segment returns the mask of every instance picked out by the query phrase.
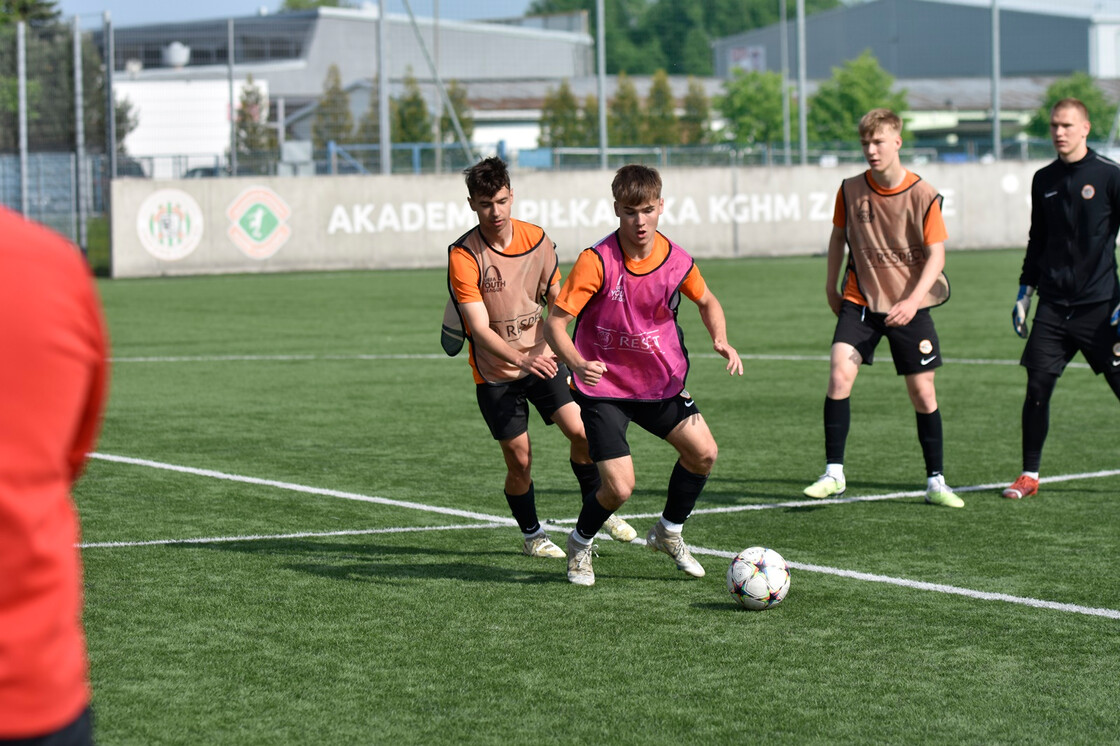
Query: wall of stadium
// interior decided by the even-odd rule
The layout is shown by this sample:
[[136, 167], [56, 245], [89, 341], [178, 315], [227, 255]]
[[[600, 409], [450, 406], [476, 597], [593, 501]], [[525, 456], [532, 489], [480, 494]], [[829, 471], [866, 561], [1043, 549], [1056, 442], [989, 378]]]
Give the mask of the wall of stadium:
[[[460, 174], [415, 176], [343, 176], [173, 180], [119, 179], [112, 184], [113, 277], [121, 277], [318, 270], [445, 267], [447, 245], [476, 224]], [[727, 257], [821, 253], [826, 250], [836, 192], [842, 178], [859, 173], [858, 167], [663, 169], [665, 209], [659, 228], [697, 257]], [[994, 164], [926, 165], [913, 168], [942, 192], [950, 249], [1025, 246], [1030, 216], [1029, 194], [1032, 175], [1043, 162], [1003, 162]], [[611, 173], [599, 171], [520, 172], [514, 173], [514, 216], [544, 226], [557, 245], [563, 262], [617, 227], [610, 194]]]

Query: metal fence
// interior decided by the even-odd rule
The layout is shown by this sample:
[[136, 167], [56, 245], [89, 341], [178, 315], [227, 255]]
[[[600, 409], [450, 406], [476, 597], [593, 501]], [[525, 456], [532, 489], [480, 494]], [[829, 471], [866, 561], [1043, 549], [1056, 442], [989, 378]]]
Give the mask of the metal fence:
[[[604, 162], [598, 148], [541, 148], [524, 134], [536, 127], [525, 93], [511, 80], [507, 101], [479, 101], [486, 111], [466, 110], [457, 128], [447, 117], [456, 82], [438, 70], [456, 70], [455, 60], [439, 62], [439, 25], [399, 21], [382, 46], [377, 22], [345, 31], [351, 41], [338, 44], [336, 64], [308, 63], [317, 22], [344, 11], [322, 11], [115, 29], [108, 14], [30, 26], [21, 23], [0, 28], [0, 202], [59, 230], [84, 248], [90, 247], [90, 222], [100, 222], [94, 241], [106, 241], [111, 178], [169, 179], [383, 172], [381, 128], [389, 121], [392, 137], [411, 141], [389, 144], [388, 173], [447, 173], [459, 171], [481, 155], [500, 154], [517, 169], [596, 169]], [[778, 145], [742, 147], [725, 144], [699, 147], [617, 147], [607, 150], [608, 168], [636, 161], [664, 167], [784, 166], [799, 163], [799, 156]], [[956, 144], [911, 142], [903, 153], [906, 163], [963, 162], [993, 159], [990, 138]], [[859, 147], [839, 144], [810, 150], [810, 164], [863, 164]], [[1054, 154], [1048, 140], [1006, 141], [998, 156], [1005, 159], [1050, 158]], [[383, 95], [377, 75], [382, 62], [396, 70]], [[383, 48], [415, 60], [418, 68], [379, 56]], [[424, 124], [415, 138], [407, 135], [405, 112]], [[521, 128], [519, 137], [498, 138], [502, 126]], [[465, 129], [468, 147], [453, 132]]]

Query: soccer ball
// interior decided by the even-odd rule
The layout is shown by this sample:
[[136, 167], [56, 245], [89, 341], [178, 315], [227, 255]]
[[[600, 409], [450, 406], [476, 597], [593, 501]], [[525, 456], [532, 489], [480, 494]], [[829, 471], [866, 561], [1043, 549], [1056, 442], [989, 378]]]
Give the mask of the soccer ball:
[[766, 610], [779, 604], [787, 594], [790, 586], [790, 573], [788, 565], [782, 556], [774, 550], [763, 547], [755, 546], [743, 550], [733, 559], [727, 572], [727, 586], [730, 593], [737, 603], [749, 610]]

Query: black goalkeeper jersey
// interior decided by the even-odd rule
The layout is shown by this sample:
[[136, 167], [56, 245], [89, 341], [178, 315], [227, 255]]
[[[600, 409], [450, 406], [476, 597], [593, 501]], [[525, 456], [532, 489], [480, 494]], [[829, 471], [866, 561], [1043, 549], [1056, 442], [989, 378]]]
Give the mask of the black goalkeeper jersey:
[[1032, 218], [1028, 244], [1019, 284], [1035, 286], [1041, 300], [1058, 305], [1069, 306], [1120, 300], [1120, 282], [1117, 277], [1116, 248], [1117, 234], [1120, 229], [1120, 165], [1090, 150], [1082, 160], [1068, 164], [1058, 159], [1036, 172], [1032, 185]]

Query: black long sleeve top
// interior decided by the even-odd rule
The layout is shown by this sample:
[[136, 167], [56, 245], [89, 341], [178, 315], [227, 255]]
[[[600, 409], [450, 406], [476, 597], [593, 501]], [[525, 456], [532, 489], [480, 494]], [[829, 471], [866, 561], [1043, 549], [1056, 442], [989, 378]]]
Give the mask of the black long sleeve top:
[[1032, 185], [1032, 215], [1029, 239], [1019, 284], [1035, 286], [1042, 301], [1065, 306], [1120, 300], [1120, 283], [1117, 276], [1116, 249], [1117, 234], [1120, 229], [1120, 166], [1090, 149], [1084, 159], [1068, 164], [1058, 159], [1036, 172]]

